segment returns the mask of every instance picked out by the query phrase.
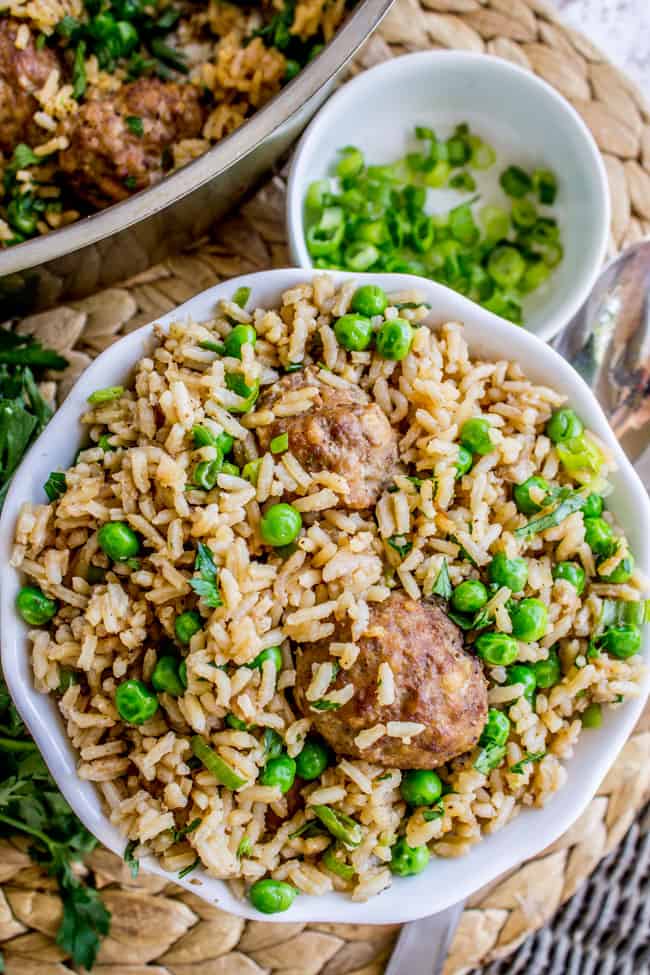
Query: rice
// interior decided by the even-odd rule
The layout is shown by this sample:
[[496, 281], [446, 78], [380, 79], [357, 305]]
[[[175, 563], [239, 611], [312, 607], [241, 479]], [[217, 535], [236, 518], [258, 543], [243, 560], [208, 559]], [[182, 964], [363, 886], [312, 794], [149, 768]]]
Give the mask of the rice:
[[[530, 539], [516, 533], [525, 520], [511, 500], [511, 486], [535, 474], [571, 486], [543, 427], [562, 397], [525, 379], [516, 363], [472, 361], [459, 323], [416, 329], [411, 352], [399, 363], [379, 360], [370, 353], [348, 355], [337, 343], [332, 320], [349, 309], [354, 282], [337, 290], [326, 275], [286, 292], [278, 309], [244, 309], [224, 301], [208, 323], [179, 322], [157, 332], [157, 348], [137, 365], [133, 386], [116, 400], [91, 407], [84, 418], [92, 440], [66, 474], [66, 492], [48, 505], [25, 504], [17, 522], [12, 564], [59, 603], [51, 624], [29, 631], [36, 688], [55, 695], [70, 741], [79, 754], [79, 777], [96, 784], [111, 820], [129, 840], [157, 856], [165, 869], [177, 873], [199, 861], [210, 875], [232, 881], [240, 892], [264, 875], [288, 882], [314, 896], [333, 887], [360, 901], [389, 886], [391, 849], [400, 834], [413, 846], [427, 844], [436, 856], [461, 856], [483, 837], [503, 827], [522, 808], [543, 806], [567, 778], [564, 766], [581, 733], [581, 715], [589, 704], [614, 705], [637, 693], [643, 670], [639, 656], [621, 660], [590, 647], [606, 599], [640, 600], [649, 586], [639, 571], [621, 585], [602, 580], [627, 555], [627, 543], [596, 568], [579, 512]], [[489, 703], [509, 717], [510, 736], [496, 767], [482, 764], [480, 744], [438, 768], [445, 794], [430, 810], [406, 807], [399, 792], [403, 772], [363, 758], [383, 740], [417, 747], [430, 726], [400, 711], [402, 674], [390, 656], [380, 661], [372, 686], [359, 687], [357, 672], [364, 640], [382, 636], [372, 631], [372, 613], [399, 588], [419, 600], [431, 593], [445, 568], [452, 586], [481, 577], [497, 551], [527, 560], [527, 593], [548, 607], [548, 628], [541, 640], [517, 643], [518, 663], [546, 661], [557, 649], [562, 678], [529, 701], [523, 682], [508, 683], [508, 667], [485, 668]], [[260, 432], [281, 420], [313, 414], [317, 385], [286, 391], [269, 406], [243, 414], [227, 412], [241, 401], [225, 387], [224, 360], [198, 343], [224, 339], [233, 321], [253, 321], [260, 341], [243, 353], [241, 368], [269, 388], [290, 362], [318, 357], [317, 381], [333, 391], [360, 390], [363, 404], [375, 402], [398, 429], [400, 466], [370, 512], [343, 507], [351, 482], [338, 470], [312, 468], [297, 451], [264, 451]], [[285, 794], [262, 775], [279, 735], [289, 760], [298, 760], [320, 717], [349, 706], [351, 740], [361, 756], [332, 759], [320, 775]], [[179, 652], [175, 620], [185, 611], [197, 612], [201, 625], [182, 646], [187, 686], [182, 694], [160, 692], [158, 709], [140, 726], [122, 721], [114, 700], [117, 687], [128, 678], [150, 683], [160, 655]], [[288, 496], [303, 519], [302, 533], [288, 550], [270, 551], [261, 541], [260, 520], [267, 506]], [[465, 418], [486, 416], [494, 435], [493, 450], [460, 479], [455, 476], [459, 432]], [[233, 436], [239, 473], [220, 471], [213, 487], [201, 489], [192, 481], [196, 465], [216, 460], [215, 446], [193, 442], [196, 427]], [[342, 878], [322, 860], [331, 838], [315, 817], [319, 805], [356, 822], [361, 840], [336, 852], [353, 874]], [[106, 521], [126, 521], [140, 536], [140, 552], [135, 562], [111, 562], [98, 543], [97, 530]], [[299, 713], [293, 693], [301, 648], [327, 640], [328, 656], [314, 665], [306, 688], [307, 712]], [[510, 589], [493, 588], [483, 610], [496, 632], [512, 633]], [[552, 574], [556, 561], [580, 561], [588, 579], [583, 593]], [[196, 734], [215, 752], [217, 774], [233, 776], [231, 789], [192, 756]], [[199, 542], [208, 549], [216, 571], [217, 600], [194, 565]], [[424, 320], [427, 309], [407, 309], [414, 324]], [[372, 712], [366, 723], [357, 720], [365, 706]], [[114, 450], [96, 445], [104, 434]]]

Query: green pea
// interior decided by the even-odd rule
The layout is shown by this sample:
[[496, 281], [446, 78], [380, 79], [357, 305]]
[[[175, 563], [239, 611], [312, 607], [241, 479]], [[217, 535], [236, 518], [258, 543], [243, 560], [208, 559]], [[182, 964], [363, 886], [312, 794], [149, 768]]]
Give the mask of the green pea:
[[567, 581], [574, 587], [579, 595], [584, 591], [586, 576], [583, 567], [576, 562], [566, 561], [555, 564], [552, 569], [552, 573], [553, 579], [558, 579]]
[[351, 310], [369, 318], [378, 315], [383, 315], [388, 303], [387, 295], [381, 287], [374, 285], [364, 285], [358, 289], [354, 294], [351, 301]]
[[562, 675], [559, 657], [557, 651], [551, 650], [548, 657], [544, 660], [538, 660], [532, 665], [535, 675], [536, 682], [538, 688], [545, 689], [552, 687], [560, 681]]
[[128, 723], [138, 725], [145, 723], [155, 714], [159, 707], [157, 698], [141, 680], [129, 679], [118, 685], [115, 695], [115, 701], [118, 712], [121, 718]]
[[272, 660], [275, 666], [276, 672], [279, 673], [283, 665], [282, 653], [280, 647], [276, 646], [272, 646], [264, 649], [254, 659], [246, 665], [250, 669], [261, 669], [266, 660]]
[[584, 518], [585, 540], [594, 553], [601, 556], [607, 556], [611, 554], [614, 546], [614, 538], [611, 526], [602, 517]]
[[591, 703], [582, 714], [582, 726], [589, 729], [599, 728], [602, 724], [602, 710], [600, 704], [596, 703]]
[[415, 875], [425, 870], [430, 858], [428, 846], [409, 847], [404, 837], [400, 837], [391, 849], [391, 859], [389, 865], [391, 872], [402, 877]]
[[481, 417], [476, 417], [465, 421], [460, 431], [460, 443], [473, 454], [485, 455], [490, 453], [494, 449], [490, 435], [490, 425], [487, 420]]
[[268, 878], [254, 882], [248, 893], [251, 904], [259, 911], [265, 914], [270, 914], [284, 912], [290, 908], [298, 892], [293, 886], [284, 882]]
[[520, 684], [524, 686], [523, 695], [532, 706], [537, 685], [535, 670], [530, 666], [522, 664], [516, 664], [508, 668], [505, 682], [509, 685]]
[[641, 648], [641, 633], [638, 627], [630, 624], [609, 628], [604, 632], [600, 638], [599, 643], [602, 648], [612, 655], [620, 659], [626, 659], [638, 653]]
[[241, 349], [244, 344], [256, 345], [257, 335], [255, 330], [251, 325], [245, 324], [237, 324], [226, 337], [224, 341], [224, 347], [225, 355], [239, 359], [241, 359]]
[[634, 559], [632, 555], [628, 554], [623, 558], [612, 572], [607, 575], [602, 575], [598, 578], [604, 582], [615, 584], [619, 584], [626, 583], [632, 576], [634, 569]]
[[300, 513], [290, 504], [282, 502], [274, 505], [267, 509], [260, 522], [260, 534], [265, 543], [275, 547], [287, 545], [294, 541], [298, 536], [302, 528], [302, 519]]
[[451, 602], [452, 606], [457, 612], [464, 613], [473, 613], [478, 611], [487, 601], [488, 597], [488, 593], [484, 584], [478, 580], [471, 579], [464, 581], [457, 586], [452, 593]]
[[223, 468], [223, 461], [220, 455], [217, 459], [210, 461], [204, 461], [197, 464], [194, 469], [192, 477], [193, 484], [203, 490], [210, 491], [216, 486], [218, 477]]
[[202, 629], [202, 620], [200, 614], [195, 611], [187, 611], [177, 616], [174, 625], [175, 634], [180, 643], [184, 645], [189, 644], [193, 635]]
[[493, 632], [480, 634], [474, 645], [479, 656], [490, 666], [508, 666], [516, 660], [518, 649], [516, 640], [509, 634]]
[[523, 591], [526, 585], [528, 577], [528, 564], [526, 558], [516, 557], [509, 560], [504, 552], [499, 552], [494, 557], [488, 567], [487, 571], [489, 581], [501, 587], [505, 587], [516, 593]]
[[328, 766], [330, 761], [330, 753], [326, 746], [316, 739], [311, 738], [306, 741], [301, 751], [296, 758], [296, 772], [299, 777], [306, 781], [312, 781], [318, 778]]
[[588, 495], [585, 503], [582, 508], [583, 518], [596, 518], [600, 516], [604, 508], [603, 498], [599, 495], [594, 493]]
[[127, 523], [119, 521], [105, 523], [99, 530], [97, 536], [98, 543], [103, 552], [113, 561], [123, 561], [135, 557], [140, 549], [140, 544], [137, 536]]
[[568, 408], [562, 408], [553, 412], [553, 413], [546, 425], [546, 434], [553, 443], [559, 443], [579, 436], [583, 433], [584, 427], [583, 423], [574, 411]]
[[272, 787], [279, 787], [281, 792], [284, 794], [289, 791], [294, 782], [296, 773], [296, 764], [295, 760], [286, 754], [283, 754], [268, 760], [260, 776], [259, 780], [262, 785]]
[[179, 661], [174, 656], [164, 656], [159, 658], [157, 662], [151, 677], [151, 683], [156, 691], [168, 693], [173, 696], [181, 696], [184, 692], [185, 688], [179, 675]]
[[435, 771], [423, 769], [408, 770], [403, 774], [400, 786], [400, 791], [403, 799], [410, 805], [416, 806], [423, 805], [430, 805], [438, 801], [442, 794], [442, 781]]
[[512, 626], [512, 633], [515, 638], [524, 642], [533, 642], [539, 640], [546, 632], [548, 617], [547, 608], [541, 600], [534, 598], [525, 598], [514, 604], [510, 611], [510, 615]]
[[458, 455], [456, 463], [456, 477], [459, 478], [465, 475], [471, 468], [473, 464], [473, 456], [470, 450], [461, 444], [458, 444]]
[[543, 478], [535, 475], [520, 484], [514, 486], [513, 495], [518, 511], [525, 515], [531, 515], [541, 510], [544, 504], [536, 501], [531, 497], [530, 492], [531, 488], [537, 488], [546, 496], [550, 489], [548, 482]]
[[405, 358], [410, 350], [413, 338], [413, 330], [409, 322], [401, 318], [395, 318], [384, 322], [377, 334], [376, 343], [376, 349], [379, 356], [385, 359], [399, 361]]
[[20, 590], [16, 599], [16, 608], [23, 619], [29, 626], [42, 626], [52, 618], [57, 612], [57, 604], [55, 600], [47, 596], [40, 588], [33, 586], [24, 586]]
[[186, 689], [188, 685], [187, 676], [187, 664], [185, 660], [182, 660], [179, 666], [178, 670], [179, 678], [181, 682], [184, 689]]
[[221, 469], [221, 473], [236, 476], [240, 476], [240, 470], [238, 466], [232, 463], [228, 462], [224, 462]]
[[479, 745], [484, 746], [490, 744], [494, 744], [498, 746], [504, 746], [509, 738], [511, 724], [507, 715], [503, 712], [495, 708], [489, 708], [487, 720], [479, 740]]
[[358, 314], [346, 314], [337, 320], [334, 326], [334, 332], [339, 343], [342, 347], [351, 351], [361, 351], [367, 348], [371, 343], [373, 335], [373, 326], [371, 320]]

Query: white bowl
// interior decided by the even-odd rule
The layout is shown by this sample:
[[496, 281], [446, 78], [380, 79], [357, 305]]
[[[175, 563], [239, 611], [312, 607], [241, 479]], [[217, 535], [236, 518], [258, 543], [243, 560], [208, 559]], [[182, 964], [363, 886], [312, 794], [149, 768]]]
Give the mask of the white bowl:
[[[65, 797], [88, 828], [111, 850], [122, 855], [126, 840], [107, 819], [93, 785], [77, 778], [75, 754], [68, 740], [54, 699], [34, 690], [25, 627], [15, 610], [15, 600], [22, 578], [9, 564], [16, 521], [22, 503], [46, 501], [42, 486], [51, 470], [69, 466], [85, 436], [79, 418], [93, 389], [123, 383], [153, 344], [152, 324], [127, 335], [102, 354], [85, 371], [15, 474], [0, 520], [0, 631], [3, 670], [14, 700]], [[480, 841], [464, 859], [434, 859], [423, 874], [407, 879], [395, 878], [392, 887], [367, 903], [355, 903], [337, 892], [320, 897], [299, 896], [290, 910], [275, 920], [368, 923], [400, 922], [437, 912], [469, 895], [521, 861], [535, 855], [567, 829], [584, 810], [641, 714], [650, 683], [646, 678], [641, 695], [615, 711], [606, 711], [602, 727], [584, 734], [569, 765], [568, 782], [542, 810], [526, 810], [497, 833]], [[650, 572], [650, 501], [638, 477], [618, 445], [595, 398], [578, 374], [553, 350], [528, 333], [513, 327], [452, 291], [427, 280], [401, 275], [356, 275], [334, 273], [337, 283], [353, 278], [382, 285], [388, 292], [417, 287], [432, 306], [431, 325], [450, 320], [464, 321], [471, 352], [485, 357], [515, 359], [530, 377], [564, 392], [587, 426], [611, 446], [619, 466], [609, 504], [630, 537], [639, 567]], [[251, 287], [253, 305], [267, 307], [277, 303], [283, 291], [311, 279], [313, 273], [302, 270], [271, 270], [227, 281], [201, 293], [159, 320], [163, 325], [190, 316], [199, 322], [210, 318], [218, 299], [230, 296], [239, 285]], [[153, 857], [143, 860], [143, 869], [163, 876], [224, 909], [240, 916], [260, 918], [247, 902], [236, 899], [226, 884], [197, 869], [184, 881], [164, 872]], [[644, 653], [650, 655], [646, 639]]]
[[[524, 314], [528, 329], [547, 341], [575, 314], [591, 290], [606, 253], [610, 216], [608, 183], [602, 160], [590, 132], [570, 104], [538, 77], [500, 58], [458, 51], [430, 51], [401, 56], [364, 72], [343, 86], [315, 116], [299, 142], [292, 161], [287, 194], [287, 226], [291, 257], [299, 267], [313, 267], [305, 244], [303, 218], [305, 192], [310, 182], [332, 175], [338, 150], [350, 144], [361, 148], [368, 163], [391, 163], [416, 147], [413, 136], [415, 125], [429, 126], [446, 138], [457, 123], [465, 122], [497, 151], [497, 164], [478, 176], [484, 202], [507, 205], [507, 198], [498, 185], [498, 175], [507, 165], [517, 164], [526, 168], [549, 167], [558, 175], [559, 189], [556, 205], [565, 249], [564, 259], [546, 284], [524, 300]], [[464, 198], [453, 192], [436, 190], [433, 205], [437, 212], [445, 212]]]

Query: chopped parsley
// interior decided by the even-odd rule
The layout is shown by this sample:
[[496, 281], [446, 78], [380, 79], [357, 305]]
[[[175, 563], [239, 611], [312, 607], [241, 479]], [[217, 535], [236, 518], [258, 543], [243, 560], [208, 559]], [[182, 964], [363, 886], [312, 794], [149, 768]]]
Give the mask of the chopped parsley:
[[142, 137], [144, 134], [143, 120], [137, 116], [127, 116], [125, 119], [125, 123], [130, 132], [138, 137]]
[[515, 774], [522, 774], [526, 765], [538, 762], [546, 755], [545, 751], [535, 753], [526, 753], [525, 757], [509, 768], [509, 771]]
[[51, 472], [44, 485], [44, 490], [50, 502], [54, 501], [65, 493], [66, 489], [66, 477], [64, 472]]
[[451, 597], [453, 590], [449, 576], [447, 559], [443, 558], [440, 569], [437, 576], [432, 589], [432, 595], [436, 595], [448, 601]]
[[387, 539], [388, 545], [396, 551], [402, 560], [412, 550], [412, 542], [408, 541], [403, 535], [394, 535]]
[[139, 845], [137, 840], [130, 840], [125, 847], [123, 858], [129, 869], [133, 879], [137, 878], [139, 871], [139, 860], [134, 856], [134, 852], [138, 845]]
[[204, 543], [198, 542], [197, 553], [195, 561], [195, 572], [198, 572], [198, 577], [193, 577], [190, 581], [190, 585], [208, 607], [215, 608], [221, 606], [222, 601], [218, 585], [218, 570], [210, 550]]

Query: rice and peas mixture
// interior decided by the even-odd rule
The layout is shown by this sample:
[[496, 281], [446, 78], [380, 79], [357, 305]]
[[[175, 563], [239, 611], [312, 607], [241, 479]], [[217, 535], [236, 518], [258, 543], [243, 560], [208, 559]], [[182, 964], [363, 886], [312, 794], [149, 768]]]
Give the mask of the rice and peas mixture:
[[346, 0], [264, 0], [260, 3], [195, 0], [0, 0], [0, 247], [10, 246], [66, 225], [87, 214], [137, 193], [201, 154], [235, 129], [280, 91], [333, 36], [346, 14]]
[[[418, 873], [431, 857], [459, 856], [526, 806], [542, 807], [566, 779], [565, 766], [583, 729], [599, 726], [602, 706], [615, 707], [638, 692], [647, 585], [601, 496], [607, 494], [608, 451], [552, 390], [529, 382], [515, 362], [472, 360], [459, 322], [430, 329], [422, 324], [432, 313], [415, 291], [392, 295], [319, 276], [284, 293], [277, 308], [248, 310], [246, 288], [220, 304], [211, 322], [175, 322], [137, 366], [133, 384], [94, 393], [85, 415], [90, 441], [65, 473], [53, 472], [46, 487], [51, 504], [25, 504], [17, 526], [13, 562], [29, 579], [17, 602], [28, 623], [36, 687], [55, 696], [79, 760], [79, 777], [96, 783], [111, 820], [126, 836], [129, 862], [151, 850], [168, 871], [184, 875], [200, 864], [266, 913], [289, 908], [294, 896], [338, 890], [360, 901], [389, 887], [392, 876]], [[398, 598], [412, 607], [432, 606], [464, 640], [486, 703], [465, 750], [437, 767], [397, 768], [381, 758], [424, 741], [432, 728], [395, 712], [401, 677], [389, 654], [378, 664], [376, 686], [362, 688], [373, 724], [356, 723], [348, 752], [327, 746], [328, 727], [362, 718], [360, 659], [375, 614]], [[292, 451], [291, 434], [264, 439], [264, 429], [311, 413], [319, 383], [322, 390], [370, 402], [390, 422], [399, 458], [365, 511], [346, 507], [352, 484], [333, 469], [308, 469]], [[297, 706], [301, 651], [325, 645], [325, 659], [312, 665]], [[276, 505], [291, 505], [292, 515], [272, 520]]]

